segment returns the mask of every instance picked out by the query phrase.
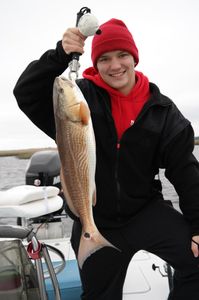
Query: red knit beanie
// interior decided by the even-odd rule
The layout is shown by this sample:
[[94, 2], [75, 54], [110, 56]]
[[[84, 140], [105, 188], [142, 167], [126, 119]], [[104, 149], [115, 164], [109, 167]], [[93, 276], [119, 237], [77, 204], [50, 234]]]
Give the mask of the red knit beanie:
[[139, 60], [138, 50], [136, 46], [133, 38], [132, 35], [128, 29], [123, 21], [116, 19], [113, 18], [108, 21], [100, 26], [99, 28], [101, 32], [100, 34], [95, 34], [92, 41], [92, 51], [91, 56], [94, 67], [96, 66], [97, 60], [103, 53], [116, 50], [124, 50], [132, 54], [136, 65], [138, 64]]

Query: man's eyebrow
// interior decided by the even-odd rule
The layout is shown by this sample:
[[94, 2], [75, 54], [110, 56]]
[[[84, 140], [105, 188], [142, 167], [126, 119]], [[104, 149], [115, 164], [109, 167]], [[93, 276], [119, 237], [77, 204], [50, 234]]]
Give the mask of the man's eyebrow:
[[107, 54], [103, 54], [98, 58], [102, 58], [107, 57], [109, 56]]
[[[128, 53], [128, 51], [124, 50], [118, 50], [117, 54], [126, 53]], [[100, 56], [101, 57], [105, 57], [109, 56], [109, 55], [105, 53]]]

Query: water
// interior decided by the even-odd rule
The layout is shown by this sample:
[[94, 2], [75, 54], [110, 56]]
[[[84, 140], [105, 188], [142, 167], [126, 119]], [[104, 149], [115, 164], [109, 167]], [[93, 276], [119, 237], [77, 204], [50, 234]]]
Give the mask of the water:
[[[165, 199], [168, 199], [172, 201], [174, 205], [175, 206], [178, 202], [178, 196], [174, 188], [169, 181], [165, 178], [164, 174], [164, 170], [160, 170], [160, 177], [162, 182], [163, 188], [163, 194]], [[198, 161], [199, 161], [199, 145], [196, 145], [194, 149], [194, 154]]]
[[12, 187], [25, 184], [25, 174], [26, 170], [29, 160], [25, 159], [19, 159], [16, 157], [0, 157], [0, 190], [4, 190]]

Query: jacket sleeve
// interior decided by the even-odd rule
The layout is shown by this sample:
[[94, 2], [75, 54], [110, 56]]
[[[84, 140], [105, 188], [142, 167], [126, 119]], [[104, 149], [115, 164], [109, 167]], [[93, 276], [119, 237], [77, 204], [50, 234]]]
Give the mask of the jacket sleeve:
[[67, 55], [62, 48], [61, 41], [59, 41], [55, 50], [49, 50], [42, 55], [40, 59], [35, 61], [31, 62], [19, 78], [13, 91], [17, 101], [19, 107], [27, 116], [32, 122], [49, 136], [55, 140], [55, 125], [53, 109], [52, 92], [53, 94], [53, 85], [55, 77], [63, 73], [71, 60], [71, 55]]
[[179, 204], [183, 214], [188, 221], [191, 225], [192, 235], [199, 235], [199, 163], [193, 154], [194, 144], [194, 134], [191, 124], [186, 124], [188, 125], [170, 140], [165, 147], [163, 155], [163, 164], [165, 168], [165, 175], [174, 186], [177, 193], [179, 197]]

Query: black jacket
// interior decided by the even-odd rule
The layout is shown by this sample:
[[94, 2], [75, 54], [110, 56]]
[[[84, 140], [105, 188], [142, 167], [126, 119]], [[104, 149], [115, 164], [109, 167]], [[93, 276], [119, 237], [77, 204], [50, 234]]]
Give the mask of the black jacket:
[[[159, 173], [159, 168], [165, 168], [165, 175], [174, 186], [179, 196], [180, 207], [185, 217], [191, 224], [193, 235], [199, 234], [199, 164], [192, 153], [194, 145], [194, 133], [189, 121], [185, 119], [172, 101], [167, 97], [161, 94], [158, 88], [155, 84], [150, 83], [151, 98], [147, 101], [133, 126], [127, 129], [120, 140], [120, 149], [117, 148], [117, 136], [111, 112], [109, 94], [103, 89], [86, 79], [78, 79], [77, 83], [82, 91], [90, 107], [92, 120], [95, 133], [97, 154], [96, 178], [97, 196], [97, 204], [94, 209], [95, 220], [98, 227], [113, 227], [120, 226], [130, 219], [151, 201], [162, 198], [161, 192], [157, 187], [154, 180], [155, 175]], [[32, 62], [23, 73], [16, 84], [14, 91], [19, 107], [32, 121], [38, 127], [54, 140], [56, 134], [53, 110], [52, 93], [54, 78], [63, 73], [68, 66], [71, 56], [65, 53], [59, 41], [56, 49], [47, 51], [40, 59]]]

